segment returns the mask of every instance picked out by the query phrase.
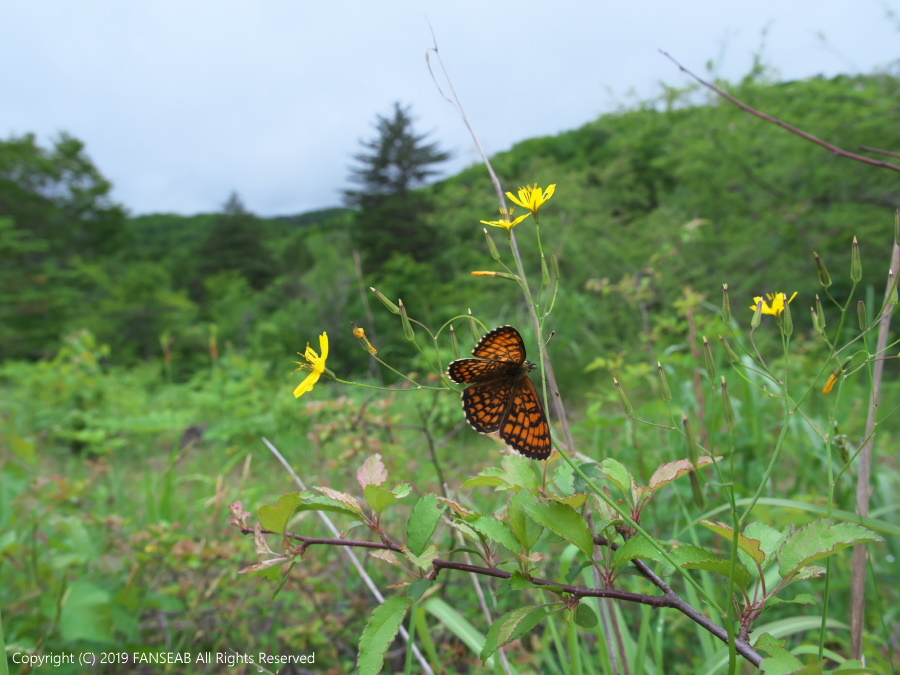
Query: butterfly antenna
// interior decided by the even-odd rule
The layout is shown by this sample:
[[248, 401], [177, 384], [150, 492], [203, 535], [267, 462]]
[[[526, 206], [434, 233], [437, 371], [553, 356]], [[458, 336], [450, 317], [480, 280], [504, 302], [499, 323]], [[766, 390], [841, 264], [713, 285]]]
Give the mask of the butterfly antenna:
[[542, 346], [540, 352], [543, 353], [546, 349], [547, 346], [556, 333], [555, 329], [549, 335]]

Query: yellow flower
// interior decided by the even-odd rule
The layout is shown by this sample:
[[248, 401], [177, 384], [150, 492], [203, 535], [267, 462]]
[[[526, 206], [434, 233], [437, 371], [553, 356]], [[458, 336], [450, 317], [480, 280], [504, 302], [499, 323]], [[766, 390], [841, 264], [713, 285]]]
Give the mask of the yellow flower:
[[555, 191], [556, 184], [551, 184], [545, 192], [536, 184], [530, 187], [528, 186], [520, 187], [518, 191], [518, 198], [508, 191], [506, 195], [511, 201], [520, 206], [527, 209], [537, 217], [538, 213], [540, 207], [551, 198]]
[[750, 307], [754, 312], [757, 310], [757, 304], [762, 302], [762, 314], [768, 314], [776, 316], [780, 316], [784, 312], [786, 305], [792, 301], [799, 294], [795, 291], [792, 296], [788, 299], [785, 293], [770, 293], [766, 294], [766, 298], [768, 298], [768, 302], [761, 297], [754, 297], [755, 304]]
[[325, 369], [325, 363], [328, 356], [328, 340], [327, 333], [323, 332], [319, 338], [320, 346], [321, 356], [307, 344], [304, 357], [308, 363], [296, 362], [300, 367], [294, 371], [303, 370], [310, 371], [306, 378], [294, 391], [294, 396], [299, 397], [305, 393], [311, 391]]
[[493, 221], [480, 221], [481, 223], [492, 226], [505, 228], [509, 231], [515, 226], [527, 218], [531, 214], [526, 214], [515, 219], [516, 220], [511, 220], [514, 208], [508, 210], [501, 208], [500, 212], [503, 217], [503, 220]]

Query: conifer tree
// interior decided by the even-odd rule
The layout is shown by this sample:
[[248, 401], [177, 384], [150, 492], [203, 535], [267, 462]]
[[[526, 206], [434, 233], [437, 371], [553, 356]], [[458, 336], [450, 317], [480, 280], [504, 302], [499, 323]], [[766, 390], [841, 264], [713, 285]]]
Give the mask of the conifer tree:
[[371, 267], [379, 267], [394, 254], [408, 254], [418, 261], [427, 260], [442, 247], [441, 231], [426, 227], [425, 217], [430, 209], [429, 200], [417, 189], [440, 172], [434, 166], [449, 159], [451, 154], [440, 149], [436, 142], [426, 143], [428, 135], [415, 133], [409, 107], [396, 102], [391, 117], [378, 115], [376, 123], [377, 137], [361, 143], [365, 150], [353, 156], [358, 165], [351, 168], [350, 181], [361, 186], [356, 190], [345, 190], [344, 195], [346, 205], [359, 209], [355, 217], [354, 241]]

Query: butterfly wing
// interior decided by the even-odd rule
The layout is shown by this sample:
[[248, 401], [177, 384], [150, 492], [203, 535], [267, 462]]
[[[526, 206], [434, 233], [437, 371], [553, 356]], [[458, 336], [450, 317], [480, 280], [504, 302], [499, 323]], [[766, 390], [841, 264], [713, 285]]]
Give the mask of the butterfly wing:
[[456, 383], [484, 383], [505, 377], [511, 368], [516, 367], [512, 363], [504, 361], [492, 361], [475, 358], [467, 358], [451, 362], [448, 368], [448, 376]]
[[548, 422], [537, 389], [529, 377], [523, 376], [517, 380], [509, 393], [510, 398], [508, 412], [503, 418], [499, 428], [500, 439], [528, 458], [543, 460], [547, 459], [553, 450]]
[[466, 419], [472, 428], [481, 433], [492, 433], [500, 430], [502, 422], [509, 409], [509, 401], [517, 384], [514, 380], [508, 378], [481, 384], [472, 384], [464, 390], [462, 396], [463, 407]]
[[524, 342], [519, 332], [514, 327], [506, 325], [496, 328], [483, 336], [473, 351], [473, 356], [480, 359], [512, 362], [521, 366], [525, 361], [526, 355]]

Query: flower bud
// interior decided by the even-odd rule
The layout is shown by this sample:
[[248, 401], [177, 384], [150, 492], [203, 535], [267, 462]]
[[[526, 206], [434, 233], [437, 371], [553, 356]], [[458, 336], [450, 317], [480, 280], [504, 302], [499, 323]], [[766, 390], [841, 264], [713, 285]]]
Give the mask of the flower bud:
[[388, 310], [395, 314], [399, 314], [400, 312], [399, 308], [385, 296], [379, 291], [373, 287], [370, 287], [370, 289], [378, 298], [385, 306]]
[[740, 363], [740, 357], [736, 354], [728, 341], [724, 336], [720, 336], [720, 341], [721, 341], [731, 363]]
[[484, 232], [487, 240], [490, 253], [492, 258], [496, 261], [500, 261], [500, 255], [499, 251], [494, 242], [489, 232], [484, 227]]
[[614, 377], [614, 383], [621, 402], [625, 411], [628, 416], [632, 415], [633, 409], [618, 380]]
[[790, 338], [793, 332], [792, 315], [789, 302], [785, 302], [784, 307], [784, 311], [781, 317], [782, 319], [782, 332], [786, 337]]
[[860, 281], [862, 274], [861, 259], [858, 241], [854, 235], [851, 252], [851, 265], [850, 274], [851, 280], [855, 283]]
[[859, 327], [861, 331], [865, 331], [867, 327], [867, 314], [865, 305], [864, 301], [860, 300], [857, 304], [857, 312]]
[[819, 280], [820, 284], [825, 288], [831, 287], [832, 281], [823, 260], [822, 260], [817, 252], [814, 252], [814, 256], [816, 263]]
[[735, 415], [724, 375], [721, 379], [721, 388], [723, 400], [723, 416], [726, 424], [730, 430], [733, 430], [735, 426]]
[[751, 320], [751, 330], [755, 330], [760, 325], [761, 319], [762, 314], [763, 304], [762, 298], [760, 298], [755, 306], [754, 315]]
[[414, 339], [414, 334], [412, 326], [408, 316], [406, 308], [401, 299], [399, 302], [399, 311], [404, 334], [407, 339], [413, 341]]
[[663, 400], [667, 402], [671, 401], [672, 397], [671, 392], [668, 385], [664, 370], [659, 360], [657, 364], [661, 388], [661, 392]]
[[717, 373], [714, 359], [709, 342], [705, 336], [703, 338], [703, 351], [706, 371], [711, 381], [714, 381]]
[[726, 325], [730, 325], [732, 320], [729, 292], [728, 291], [728, 284], [723, 284], [722, 314], [722, 320]]

